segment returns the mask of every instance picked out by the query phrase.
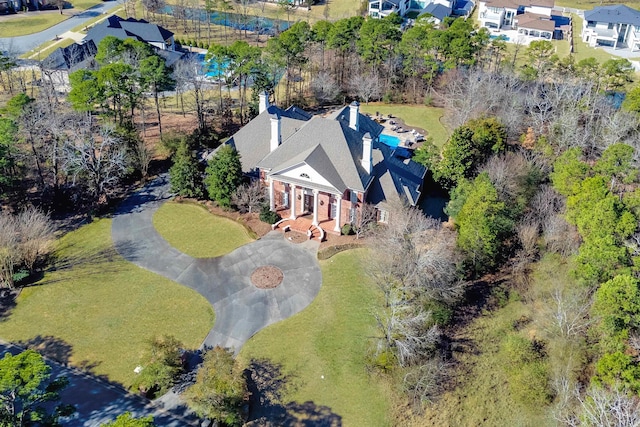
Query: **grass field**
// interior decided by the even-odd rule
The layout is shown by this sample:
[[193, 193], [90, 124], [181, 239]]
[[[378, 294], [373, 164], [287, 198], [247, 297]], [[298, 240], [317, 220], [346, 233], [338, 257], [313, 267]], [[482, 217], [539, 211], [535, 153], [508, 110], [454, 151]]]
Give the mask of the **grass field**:
[[13, 37], [26, 35], [36, 33], [44, 30], [65, 20], [71, 18], [70, 14], [61, 15], [58, 13], [53, 11], [49, 13], [36, 15], [29, 15], [28, 13], [24, 15], [18, 15], [10, 19], [4, 20], [0, 23], [2, 37]]
[[153, 222], [155, 228], [172, 246], [184, 253], [197, 258], [217, 257], [229, 253], [235, 249], [253, 240], [246, 229], [240, 224], [229, 219], [211, 214], [202, 206], [190, 203], [180, 203], [170, 202], [162, 205], [154, 215]]
[[[246, 364], [252, 359], [269, 359], [274, 363], [282, 366], [283, 373], [293, 376], [282, 400], [285, 404], [293, 401], [298, 403], [311, 402], [315, 405], [329, 407], [331, 411], [341, 417], [343, 426], [389, 426], [390, 399], [391, 393], [384, 382], [367, 373], [364, 361], [364, 356], [375, 326], [372, 310], [379, 302], [380, 295], [366, 278], [360, 261], [368, 253], [363, 249], [342, 252], [321, 263], [323, 283], [319, 294], [309, 307], [291, 318], [262, 330], [246, 343], [239, 355], [240, 360]], [[287, 425], [312, 425], [302, 422]], [[317, 420], [317, 425], [331, 425]]]
[[0, 23], [1, 33], [2, 37], [13, 37], [37, 33], [63, 21], [70, 18], [75, 14], [97, 5], [101, 2], [98, 0], [72, 0], [73, 8], [68, 9], [64, 9], [62, 15], [57, 11], [48, 11], [36, 14], [25, 13], [4, 18]]
[[364, 112], [372, 114], [379, 112], [384, 115], [392, 114], [402, 119], [406, 125], [421, 128], [427, 130], [427, 136], [432, 137], [435, 144], [441, 146], [445, 143], [450, 134], [449, 130], [442, 124], [441, 120], [444, 113], [444, 109], [435, 107], [429, 107], [421, 105], [387, 104], [377, 103], [361, 104], [360, 109]]
[[182, 341], [187, 348], [198, 348], [214, 323], [214, 313], [208, 302], [194, 291], [127, 262], [116, 253], [111, 242], [111, 220], [102, 219], [85, 226], [62, 237], [57, 243], [55, 270], [45, 274], [43, 279], [34, 286], [23, 289], [17, 300], [17, 305], [8, 313], [4, 313], [0, 325], [0, 338], [11, 341], [43, 341], [45, 346], [75, 366], [84, 368], [126, 386], [130, 385], [141, 354], [146, 347], [146, 341], [157, 335], [170, 333]]

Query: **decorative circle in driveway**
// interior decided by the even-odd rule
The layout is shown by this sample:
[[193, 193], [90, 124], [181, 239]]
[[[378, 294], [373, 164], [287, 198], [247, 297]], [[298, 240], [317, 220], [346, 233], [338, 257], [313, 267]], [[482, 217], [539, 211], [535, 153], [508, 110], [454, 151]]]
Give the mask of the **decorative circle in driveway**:
[[251, 280], [252, 284], [258, 288], [263, 289], [271, 289], [275, 288], [281, 284], [284, 276], [282, 270], [275, 266], [271, 265], [267, 265], [255, 269], [251, 275]]

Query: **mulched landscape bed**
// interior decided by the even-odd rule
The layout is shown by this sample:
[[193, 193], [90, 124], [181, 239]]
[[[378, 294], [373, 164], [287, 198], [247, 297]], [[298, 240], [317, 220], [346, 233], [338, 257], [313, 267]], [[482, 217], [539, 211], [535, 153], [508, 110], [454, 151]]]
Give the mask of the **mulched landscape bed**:
[[284, 276], [282, 271], [280, 268], [273, 266], [269, 265], [267, 266], [263, 266], [256, 269], [254, 271], [251, 275], [251, 280], [254, 286], [261, 289], [271, 289], [275, 288], [281, 284]]

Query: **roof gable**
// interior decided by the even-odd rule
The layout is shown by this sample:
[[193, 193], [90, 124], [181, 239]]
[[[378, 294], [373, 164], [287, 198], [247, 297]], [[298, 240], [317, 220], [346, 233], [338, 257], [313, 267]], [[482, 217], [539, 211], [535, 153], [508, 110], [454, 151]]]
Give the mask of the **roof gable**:
[[385, 201], [401, 199], [405, 199], [413, 206], [417, 205], [421, 196], [423, 182], [427, 171], [426, 167], [410, 159], [406, 159], [399, 156], [399, 150], [391, 148], [380, 142], [375, 142], [373, 151], [374, 157], [374, 174], [375, 178], [370, 188], [367, 201], [375, 205]]

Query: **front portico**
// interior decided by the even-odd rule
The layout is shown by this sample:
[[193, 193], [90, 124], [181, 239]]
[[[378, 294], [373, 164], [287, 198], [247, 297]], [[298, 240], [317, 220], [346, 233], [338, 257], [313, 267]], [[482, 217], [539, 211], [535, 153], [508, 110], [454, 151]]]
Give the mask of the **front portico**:
[[326, 231], [340, 233], [342, 225], [354, 222], [356, 214], [357, 203], [351, 203], [350, 199], [345, 200], [345, 195], [354, 194], [355, 200], [357, 200], [356, 192], [347, 191], [340, 193], [338, 189], [319, 188], [311, 183], [302, 183], [298, 181], [285, 181], [281, 176], [276, 179], [272, 177], [267, 177], [269, 188], [269, 200], [271, 210], [278, 212], [283, 219], [295, 220], [301, 217], [305, 217], [311, 220], [311, 225], [320, 226]]

